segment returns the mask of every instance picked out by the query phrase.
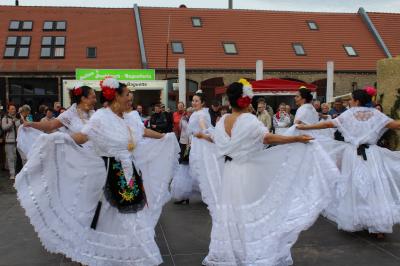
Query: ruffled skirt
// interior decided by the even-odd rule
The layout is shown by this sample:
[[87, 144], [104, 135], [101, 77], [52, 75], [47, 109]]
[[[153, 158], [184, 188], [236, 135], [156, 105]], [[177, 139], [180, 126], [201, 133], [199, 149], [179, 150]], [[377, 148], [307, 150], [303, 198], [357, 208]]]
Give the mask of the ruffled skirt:
[[[222, 178], [219, 184], [214, 183], [217, 188], [216, 203], [211, 212], [213, 222], [209, 252], [203, 263], [207, 265], [258, 265], [271, 266], [292, 264], [290, 250], [296, 241], [301, 231], [308, 229], [315, 221], [321, 212], [331, 201], [334, 183], [332, 177], [337, 176], [339, 171], [329, 157], [316, 142], [312, 144], [298, 144], [282, 145], [258, 152], [244, 159], [228, 161], [222, 166]], [[209, 183], [213, 182], [213, 177], [208, 175]], [[209, 171], [203, 168], [205, 172]]]
[[200, 191], [197, 179], [193, 178], [190, 174], [189, 167], [189, 165], [185, 164], [180, 164], [172, 181], [171, 186], [171, 194], [173, 199], [180, 200], [189, 199], [200, 192]]
[[[142, 172], [148, 202], [148, 206], [139, 212], [126, 214], [121, 213], [104, 199], [97, 225], [96, 230], [90, 228], [98, 201], [103, 198], [103, 188], [106, 179], [105, 162], [91, 150], [80, 147], [73, 142], [69, 135], [61, 133], [56, 133], [48, 135], [42, 135], [38, 138], [38, 142], [30, 152], [30, 158], [25, 166], [16, 179], [15, 186], [19, 200], [46, 250], [55, 253], [62, 253], [73, 260], [88, 265], [157, 265], [163, 262], [154, 238], [155, 236], [154, 228], [161, 212], [162, 205], [169, 199], [168, 186], [174, 167], [173, 160], [169, 160], [169, 167], [157, 167], [157, 162], [150, 163], [148, 159], [136, 159], [135, 164]], [[174, 150], [173, 143], [167, 138], [161, 141], [166, 149], [168, 145], [170, 150], [163, 150], [167, 153], [171, 151], [171, 159]], [[138, 144], [137, 152], [146, 152], [146, 148], [141, 148]], [[159, 161], [166, 163], [167, 159]], [[176, 163], [178, 154], [176, 153]]]
[[359, 231], [365, 229], [372, 233], [391, 233], [393, 225], [400, 223], [400, 153], [391, 151], [387, 149], [372, 145], [366, 150], [367, 161], [357, 155], [357, 151], [356, 147], [350, 144], [342, 142], [329, 142], [324, 145], [325, 149], [330, 152], [340, 168], [342, 176], [338, 181], [335, 197], [332, 203], [325, 211], [325, 215], [338, 224], [338, 228], [347, 231]]

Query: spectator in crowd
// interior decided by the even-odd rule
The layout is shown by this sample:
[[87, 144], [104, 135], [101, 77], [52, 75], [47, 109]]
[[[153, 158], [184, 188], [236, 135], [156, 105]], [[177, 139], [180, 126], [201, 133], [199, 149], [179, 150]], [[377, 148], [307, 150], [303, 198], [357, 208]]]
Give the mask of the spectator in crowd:
[[170, 112], [169, 108], [168, 110], [164, 104], [161, 104], [161, 112], [164, 113], [167, 118], [167, 131], [165, 132], [169, 133], [167, 132], [172, 132], [173, 130], [173, 119], [172, 115], [174, 115]]
[[25, 121], [28, 122], [33, 122], [33, 118], [31, 114], [31, 109], [29, 105], [23, 105], [23, 106], [19, 108], [19, 113], [21, 117], [21, 120], [25, 122]]
[[217, 121], [220, 116], [221, 118], [221, 114], [220, 110], [221, 106], [219, 101], [217, 100], [213, 100], [212, 105], [211, 103], [211, 108], [209, 108], [209, 112], [211, 120], [211, 124], [215, 127]]
[[189, 143], [190, 134], [188, 131], [188, 125], [190, 117], [193, 112], [194, 111], [192, 107], [188, 107], [190, 108], [187, 108], [185, 113], [182, 116], [179, 127], [180, 127], [181, 131], [180, 135], [179, 142], [181, 149], [181, 159], [182, 159]]
[[48, 107], [45, 105], [40, 105], [38, 109], [38, 110], [37, 114], [36, 112], [34, 118], [34, 122], [38, 122], [41, 121], [42, 118], [46, 116], [46, 114]]
[[291, 121], [290, 116], [286, 111], [286, 105], [285, 103], [281, 103], [279, 106], [277, 113], [273, 116], [273, 123], [275, 130], [275, 134], [283, 134], [291, 125]]
[[64, 113], [66, 110], [66, 108], [62, 107], [60, 110], [60, 114]]
[[54, 117], [58, 117], [59, 113], [60, 115], [60, 111], [62, 108], [62, 106], [60, 102], [55, 102], [54, 104], [53, 115]]
[[252, 104], [250, 104], [249, 107], [249, 113], [253, 114], [254, 116], [256, 113], [256, 112]]
[[313, 103], [313, 105], [315, 109], [318, 113], [321, 113], [321, 102], [318, 100], [314, 100]]
[[173, 113], [173, 131], [176, 135], [179, 140], [180, 138], [181, 130], [180, 126], [181, 120], [185, 113], [185, 106], [183, 102], [178, 102], [177, 107], [177, 111]]
[[[54, 110], [50, 108], [48, 108], [46, 112], [46, 116], [43, 118], [42, 118], [40, 122], [47, 121], [49, 122], [55, 119]], [[44, 131], [44, 132], [49, 134], [54, 132], [57, 130], [53, 130], [49, 131]]]
[[383, 108], [381, 104], [376, 104], [375, 107], [375, 109], [380, 110], [378, 111], [383, 112]]
[[289, 115], [290, 119], [291, 123], [290, 121], [290, 126], [292, 126], [294, 122], [294, 117], [295, 117], [292, 112], [291, 110], [291, 106], [290, 105], [286, 105], [286, 113]]
[[258, 98], [257, 103], [257, 104], [263, 102], [265, 106], [265, 110], [267, 111], [271, 118], [273, 117], [274, 113], [274, 112], [273, 108], [269, 105], [267, 103], [265, 99], [266, 98], [260, 97], [262, 98]]
[[102, 105], [103, 108], [108, 108], [109, 106], [108, 101], [105, 101]]
[[146, 123], [144, 122], [148, 119], [147, 118], [143, 113], [143, 106], [139, 104], [138, 106], [137, 104], [136, 110], [138, 113], [143, 123]]
[[325, 103], [324, 102], [321, 106], [321, 112], [319, 113], [320, 119], [319, 119], [320, 121], [331, 120], [332, 118], [330, 114], [329, 116], [329, 104]]
[[9, 169], [10, 179], [15, 179], [16, 170], [17, 150], [16, 143], [18, 128], [22, 123], [20, 119], [17, 116], [17, 110], [15, 105], [11, 104], [8, 107], [8, 112], [2, 119], [2, 129], [4, 133], [5, 145], [5, 150], [8, 168]]
[[150, 119], [150, 128], [160, 133], [167, 133], [168, 131], [168, 120], [166, 112], [162, 112], [161, 106], [160, 104], [156, 104], [154, 108], [154, 112]]
[[343, 106], [344, 110], [346, 110], [350, 108], [350, 105], [349, 100], [343, 100]]
[[259, 121], [261, 121], [264, 125], [264, 126], [268, 128], [269, 131], [273, 130], [272, 129], [272, 119], [270, 115], [266, 110], [266, 104], [265, 99], [261, 98], [258, 101], [257, 107], [257, 111], [256, 115]]
[[341, 99], [336, 99], [334, 103], [334, 105], [332, 109], [330, 110], [328, 114], [331, 115], [332, 119], [335, 119], [337, 117], [346, 110], [343, 105], [343, 103]]

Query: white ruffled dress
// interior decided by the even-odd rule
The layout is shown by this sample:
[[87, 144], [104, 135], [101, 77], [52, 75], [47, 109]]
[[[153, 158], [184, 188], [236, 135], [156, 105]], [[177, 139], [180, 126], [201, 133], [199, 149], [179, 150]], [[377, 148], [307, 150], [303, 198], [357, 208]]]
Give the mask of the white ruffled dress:
[[[357, 231], [365, 229], [372, 233], [391, 233], [394, 224], [400, 223], [400, 154], [378, 146], [376, 144], [386, 130], [385, 126], [392, 120], [386, 115], [372, 108], [362, 107], [353, 107], [332, 120], [344, 137], [345, 142], [332, 141], [324, 143], [324, 147], [336, 161], [341, 171], [342, 177], [338, 180], [337, 189], [334, 200], [324, 214], [338, 224], [338, 228], [348, 231]], [[364, 159], [362, 152], [358, 152], [358, 147], [366, 143]]]
[[264, 149], [263, 139], [268, 130], [253, 114], [241, 114], [234, 125], [230, 136], [225, 132], [224, 122], [226, 115], [217, 123], [214, 134], [214, 139], [217, 149], [217, 154], [210, 154], [204, 145], [202, 159], [199, 170], [206, 178], [201, 180], [200, 185], [207, 187], [205, 197], [209, 206], [213, 222], [209, 252], [202, 264], [206, 265], [261, 265], [265, 266], [288, 265], [292, 264], [290, 250], [296, 241], [301, 231], [305, 230], [313, 224], [323, 209], [328, 205], [332, 198], [332, 182], [329, 177], [339, 174], [337, 168], [320, 146], [316, 143], [279, 145], [268, 149]]
[[304, 131], [296, 129], [296, 123], [301, 123], [306, 125], [310, 125], [315, 124], [319, 122], [319, 114], [315, 109], [312, 104], [304, 104], [298, 108], [295, 115], [294, 121], [295, 121], [294, 125], [284, 132], [283, 135], [291, 136], [302, 134], [310, 135], [319, 140], [333, 140], [333, 135], [335, 130], [331, 129], [314, 130], [310, 130]]
[[[68, 134], [63, 133], [43, 134], [39, 136], [37, 143], [30, 152], [31, 156], [21, 172], [17, 176], [15, 186], [19, 200], [46, 250], [55, 253], [62, 253], [73, 260], [88, 265], [157, 265], [163, 262], [154, 238], [155, 236], [154, 228], [159, 216], [163, 204], [167, 199], [169, 194], [166, 186], [171, 178], [177, 156], [167, 164], [168, 156], [157, 161], [150, 157], [153, 151], [149, 151], [138, 142], [134, 155], [127, 150], [130, 136], [127, 121], [117, 116], [110, 109], [99, 109], [82, 129], [92, 142], [93, 150], [76, 145]], [[143, 180], [149, 205], [136, 213], [121, 213], [103, 198], [103, 189], [106, 179], [105, 163], [100, 156], [114, 157], [121, 162], [124, 168], [125, 176], [129, 176], [132, 169], [132, 159], [143, 174]], [[102, 199], [102, 206], [96, 230], [90, 228], [98, 201]], [[166, 138], [163, 153], [173, 155], [175, 148], [167, 145], [170, 138]], [[152, 171], [152, 163], [164, 163], [164, 168], [155, 167], [159, 172]], [[139, 136], [140, 128], [129, 125], [135, 136]]]
[[[202, 131], [207, 134], [212, 129], [211, 120], [207, 107], [200, 110], [193, 113], [190, 117], [188, 127], [188, 133], [190, 137], [190, 144], [189, 165], [185, 164], [180, 164], [171, 185], [171, 189], [174, 198], [178, 200], [185, 199], [189, 199], [200, 192], [203, 198], [203, 188], [199, 187], [199, 179], [203, 178], [203, 173], [198, 170], [199, 159], [201, 161], [201, 153], [202, 145], [214, 149], [213, 145], [204, 140], [193, 137], [193, 135]], [[200, 126], [200, 120], [203, 123], [208, 130], [202, 130]]]

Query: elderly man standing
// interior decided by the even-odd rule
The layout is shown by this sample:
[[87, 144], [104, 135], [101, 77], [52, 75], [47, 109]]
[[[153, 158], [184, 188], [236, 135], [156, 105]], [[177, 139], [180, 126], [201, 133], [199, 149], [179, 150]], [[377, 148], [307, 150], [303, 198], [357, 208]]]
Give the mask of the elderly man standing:
[[257, 111], [256, 115], [259, 121], [261, 121], [264, 125], [264, 126], [268, 128], [269, 131], [271, 131], [272, 127], [272, 119], [269, 113], [267, 112], [266, 107], [267, 107], [266, 104], [265, 99], [261, 98], [258, 101], [257, 107]]
[[16, 106], [11, 104], [8, 107], [8, 112], [2, 119], [1, 125], [5, 135], [5, 149], [8, 168], [9, 169], [10, 179], [15, 179], [16, 169], [16, 162], [17, 156], [16, 143], [18, 127], [22, 124], [19, 118], [17, 118]]

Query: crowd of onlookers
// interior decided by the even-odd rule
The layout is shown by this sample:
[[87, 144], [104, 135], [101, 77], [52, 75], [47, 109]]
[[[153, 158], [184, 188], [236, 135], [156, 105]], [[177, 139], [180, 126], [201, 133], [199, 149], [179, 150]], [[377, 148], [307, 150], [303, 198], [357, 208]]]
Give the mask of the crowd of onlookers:
[[[18, 128], [26, 121], [30, 122], [47, 121], [53, 120], [60, 114], [65, 111], [60, 102], [55, 102], [53, 108], [44, 105], [40, 105], [37, 112], [32, 113], [30, 106], [26, 105], [21, 106], [18, 110], [14, 104], [9, 104], [6, 113], [1, 115], [0, 142], [1, 142], [0, 153], [0, 160], [1, 168], [9, 170], [10, 175], [10, 179], [14, 179], [17, 172], [21, 169], [24, 160], [17, 151], [17, 136]], [[143, 112], [143, 106], [139, 104], [135, 109], [139, 114], [145, 126], [161, 133], [174, 132], [182, 146], [189, 144], [188, 125], [189, 119], [194, 110], [190, 107], [186, 108], [184, 102], [179, 102], [176, 107], [176, 111], [171, 111], [163, 104], [155, 104], [151, 114], [147, 117]], [[285, 130], [293, 125], [295, 112], [290, 105], [283, 103], [279, 104], [275, 111], [267, 103], [265, 98], [262, 97], [257, 99], [254, 106], [249, 105], [249, 112], [254, 114], [268, 129], [271, 132], [282, 134]], [[335, 118], [349, 108], [348, 102], [337, 98], [331, 107], [328, 103], [322, 103], [315, 99], [312, 104], [319, 114], [321, 120], [327, 120]], [[215, 99], [208, 110], [211, 120], [213, 127], [224, 114], [231, 112], [229, 105], [223, 105]], [[382, 106], [376, 103], [375, 107], [382, 112]], [[340, 140], [341, 136], [335, 134], [335, 138]]]
[[[17, 135], [18, 129], [25, 121], [30, 122], [35, 121], [35, 122], [55, 119], [59, 114], [65, 111], [60, 102], [54, 102], [54, 108], [51, 108], [45, 105], [40, 105], [37, 112], [33, 113], [29, 105], [23, 105], [17, 109], [17, 105], [10, 103], [7, 107], [6, 113], [0, 114], [1, 121], [0, 134], [0, 168], [4, 170], [8, 170], [10, 175], [10, 179], [15, 179], [15, 175], [22, 167], [25, 160], [17, 150]], [[50, 131], [45, 133], [51, 133]]]

